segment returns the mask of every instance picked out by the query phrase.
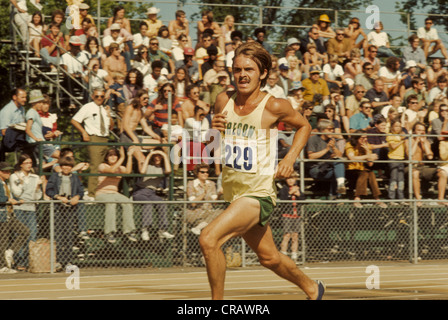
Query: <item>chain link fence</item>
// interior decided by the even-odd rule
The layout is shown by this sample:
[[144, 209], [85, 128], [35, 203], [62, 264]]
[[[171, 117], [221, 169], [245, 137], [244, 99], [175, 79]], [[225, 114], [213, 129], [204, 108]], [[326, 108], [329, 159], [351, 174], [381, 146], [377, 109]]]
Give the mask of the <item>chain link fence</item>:
[[[127, 268], [204, 267], [204, 261], [199, 245], [199, 225], [208, 219], [198, 207], [193, 208], [190, 203], [179, 201], [149, 202], [130, 201], [125, 203], [103, 203], [99, 202], [81, 203], [74, 207], [55, 202], [39, 202], [36, 214], [37, 220], [36, 236], [24, 246], [22, 256], [29, 257], [27, 267], [30, 272], [55, 272], [73, 264], [80, 268], [98, 269]], [[351, 201], [323, 201], [312, 203], [308, 201], [296, 201], [299, 216], [293, 225], [296, 230], [286, 229], [284, 214], [291, 201], [280, 201], [273, 214], [270, 223], [275, 241], [279, 249], [294, 258], [298, 264], [321, 262], [348, 261], [407, 261], [415, 263], [421, 260], [448, 259], [448, 206], [423, 200], [423, 205], [418, 207], [415, 202], [401, 203], [382, 208], [370, 200], [363, 200], [363, 208], [356, 208]], [[225, 254], [228, 267], [244, 267], [258, 264], [258, 259], [240, 237], [227, 242], [222, 249]], [[227, 206], [224, 202], [202, 202], [198, 206], [207, 205], [216, 215]], [[133, 237], [123, 231], [124, 225], [131, 223], [125, 219], [131, 219], [135, 226]], [[116, 223], [112, 228], [115, 232], [113, 241], [107, 236], [106, 229], [112, 220]], [[132, 217], [123, 216], [123, 204], [132, 207]], [[297, 249], [292, 247], [294, 236], [297, 241]], [[147, 235], [142, 231], [147, 228]], [[290, 234], [285, 237], [285, 230]]]

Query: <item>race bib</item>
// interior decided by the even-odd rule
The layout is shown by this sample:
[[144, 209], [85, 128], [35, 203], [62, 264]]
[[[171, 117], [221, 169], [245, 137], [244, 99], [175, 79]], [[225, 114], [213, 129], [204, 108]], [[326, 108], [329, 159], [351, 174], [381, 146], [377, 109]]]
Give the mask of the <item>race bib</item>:
[[224, 138], [224, 163], [226, 166], [238, 171], [249, 173], [257, 173], [257, 141], [253, 139], [240, 139]]

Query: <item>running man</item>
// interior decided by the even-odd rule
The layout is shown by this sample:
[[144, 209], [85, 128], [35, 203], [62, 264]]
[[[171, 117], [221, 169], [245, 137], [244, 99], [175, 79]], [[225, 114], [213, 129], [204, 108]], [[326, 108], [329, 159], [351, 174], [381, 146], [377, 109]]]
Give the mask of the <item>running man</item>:
[[[276, 199], [275, 178], [287, 178], [294, 172], [293, 166], [310, 135], [311, 127], [299, 112], [295, 111], [287, 100], [275, 98], [269, 94], [260, 90], [265, 85], [271, 65], [270, 54], [258, 43], [247, 43], [236, 49], [233, 65], [233, 70], [236, 87], [236, 92], [223, 92], [218, 96], [215, 107], [215, 114], [211, 126], [222, 133], [226, 142], [224, 151], [225, 159], [232, 159], [223, 164], [223, 179], [224, 199], [230, 203], [229, 207], [206, 227], [200, 235], [200, 246], [206, 261], [206, 266], [213, 300], [220, 300], [224, 298], [224, 287], [226, 267], [225, 257], [221, 249], [222, 245], [231, 238], [241, 236], [257, 255], [261, 264], [300, 287], [310, 299], [322, 299], [325, 289], [323, 283], [319, 281], [315, 282], [297, 268], [296, 264], [287, 256], [280, 253], [275, 245], [268, 219], [274, 208]], [[270, 148], [270, 135], [262, 132], [275, 132], [279, 121], [285, 122], [297, 130], [290, 150], [274, 169], [270, 170], [271, 162], [276, 160], [276, 148]], [[247, 140], [251, 135], [255, 135], [256, 147]], [[240, 158], [244, 162], [237, 162]]]

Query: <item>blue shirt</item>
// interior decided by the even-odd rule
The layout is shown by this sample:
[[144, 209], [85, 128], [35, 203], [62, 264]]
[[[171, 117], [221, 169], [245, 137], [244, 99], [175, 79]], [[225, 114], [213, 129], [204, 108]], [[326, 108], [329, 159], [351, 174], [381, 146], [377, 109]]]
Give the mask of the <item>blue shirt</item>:
[[371, 117], [367, 117], [364, 113], [360, 112], [359, 112], [350, 117], [349, 124], [350, 129], [359, 130], [365, 129], [366, 128], [370, 125], [370, 121], [372, 121], [372, 119]]
[[[26, 121], [30, 120], [34, 120], [33, 121], [31, 128], [31, 132], [35, 135], [34, 136], [39, 139], [45, 140], [45, 139], [43, 135], [42, 128], [43, 126], [41, 118], [37, 111], [31, 107], [26, 114]], [[32, 143], [37, 142], [33, 139], [28, 135], [26, 135], [26, 139], [28, 143]]]
[[7, 129], [11, 124], [24, 123], [25, 121], [25, 110], [23, 106], [22, 106], [18, 108], [16, 104], [11, 100], [8, 104], [3, 107], [0, 112], [0, 130]]

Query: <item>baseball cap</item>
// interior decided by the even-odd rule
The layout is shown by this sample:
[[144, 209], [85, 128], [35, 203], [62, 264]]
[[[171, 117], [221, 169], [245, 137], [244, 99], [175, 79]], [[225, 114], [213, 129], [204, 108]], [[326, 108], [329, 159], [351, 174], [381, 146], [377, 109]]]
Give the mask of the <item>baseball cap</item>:
[[14, 167], [9, 164], [10, 163], [4, 162], [0, 162], [0, 171], [10, 171], [14, 169]]
[[195, 50], [193, 48], [189, 47], [185, 47], [184, 50], [184, 55], [189, 55], [193, 56], [195, 52]]
[[286, 64], [280, 64], [279, 67], [280, 70], [289, 70], [289, 66]]
[[119, 24], [115, 23], [111, 25], [110, 30], [121, 30], [121, 26]]
[[319, 73], [321, 72], [321, 68], [319, 66], [315, 65], [313, 67], [312, 65], [309, 71], [310, 75], [312, 73]]
[[69, 43], [75, 46], [78, 46], [82, 45], [82, 42], [80, 37], [78, 36], [73, 36], [71, 37], [70, 38]]

